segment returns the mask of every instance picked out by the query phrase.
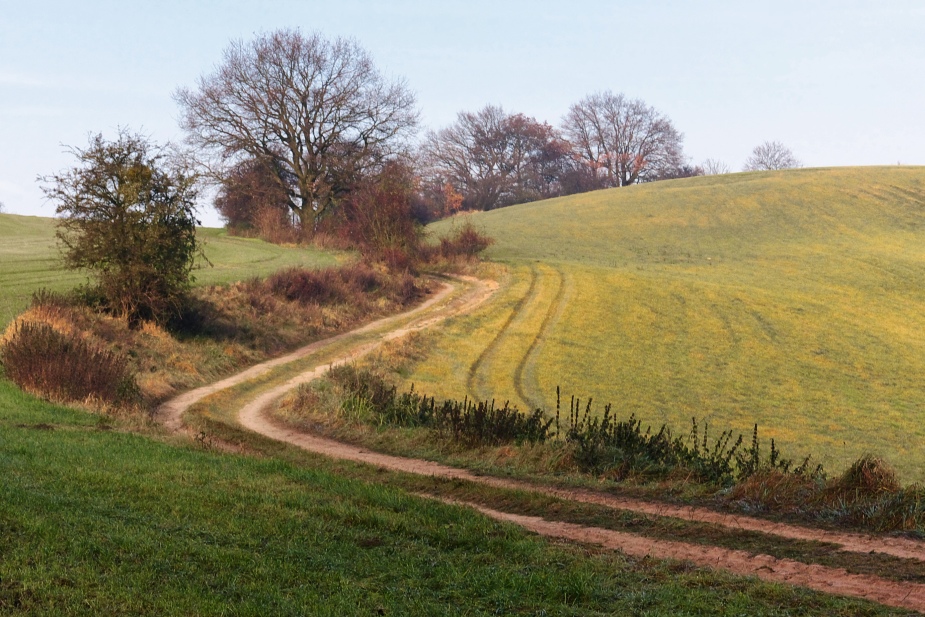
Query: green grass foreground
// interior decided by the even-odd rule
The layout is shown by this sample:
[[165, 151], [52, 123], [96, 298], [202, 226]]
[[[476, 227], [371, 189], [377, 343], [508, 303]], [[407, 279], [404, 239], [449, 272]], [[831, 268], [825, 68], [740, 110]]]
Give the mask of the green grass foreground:
[[307, 456], [298, 463], [217, 453], [192, 446], [173, 445], [110, 427], [97, 416], [42, 403], [0, 380], [0, 613], [14, 615], [116, 614], [357, 615], [588, 615], [611, 614], [684, 615], [883, 615], [904, 614], [870, 604], [688, 568], [680, 564], [625, 559], [621, 555], [542, 541], [510, 525], [499, 524], [472, 512], [408, 495], [403, 491], [337, 475], [335, 464]]
[[[729, 428], [749, 435], [754, 423], [794, 459], [810, 454], [835, 474], [868, 452], [883, 456], [899, 470], [904, 482], [925, 481], [925, 424], [921, 420], [925, 402], [925, 168], [917, 167], [807, 169], [693, 178], [576, 195], [470, 215], [471, 223], [497, 241], [486, 254], [510, 269], [495, 300], [475, 313], [451, 322], [431, 341], [432, 353], [406, 380], [437, 398], [491, 397], [527, 408], [555, 409], [555, 390], [612, 405], [620, 418], [635, 415], [656, 430], [664, 422], [676, 431], [688, 431], [694, 416], [719, 431]], [[438, 233], [457, 223], [451, 220], [433, 226]]]
[[[52, 291], [65, 292], [87, 281], [86, 274], [65, 270], [62, 266], [55, 236], [54, 220], [50, 218], [0, 214], [0, 329], [5, 328], [12, 318], [27, 308], [33, 291], [44, 288]], [[257, 276], [265, 276], [286, 267], [299, 266], [314, 268], [337, 265], [337, 254], [312, 248], [276, 246], [260, 240], [230, 236], [222, 229], [199, 228], [198, 237], [203, 242], [205, 255], [212, 265], [204, 264], [193, 272], [196, 285], [212, 285], [228, 283]]]

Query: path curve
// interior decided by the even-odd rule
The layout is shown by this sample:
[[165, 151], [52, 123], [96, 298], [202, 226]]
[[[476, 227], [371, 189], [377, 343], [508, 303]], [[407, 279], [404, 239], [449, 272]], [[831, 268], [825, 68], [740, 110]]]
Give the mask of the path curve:
[[[154, 416], [156, 420], [173, 432], [180, 432], [184, 430], [183, 415], [186, 410], [197, 402], [212, 394], [261, 376], [273, 369], [313, 354], [352, 336], [369, 332], [426, 312], [450, 295], [457, 287], [451, 283], [441, 283], [440, 289], [419, 305], [406, 312], [381, 318], [358, 328], [311, 343], [283, 356], [260, 363], [240, 372], [218, 381], [186, 392], [163, 403], [156, 410]], [[487, 281], [471, 277], [459, 276], [454, 278], [472, 286], [472, 290], [463, 299], [462, 305], [437, 316], [415, 322], [417, 327], [407, 326], [392, 330], [380, 339], [380, 343], [400, 336], [414, 329], [423, 329], [452, 314], [468, 311], [474, 306], [484, 301], [496, 291], [498, 286], [495, 281]]]
[[[863, 553], [872, 552], [925, 561], [925, 543], [905, 538], [890, 538], [822, 530], [713, 511], [705, 508], [681, 506], [615, 496], [591, 491], [540, 486], [520, 481], [477, 475], [470, 471], [430, 461], [387, 455], [293, 429], [269, 417], [266, 412], [281, 397], [293, 388], [318, 378], [332, 366], [354, 360], [372, 351], [384, 342], [433, 325], [448, 317], [471, 309], [485, 301], [498, 287], [490, 282], [474, 280], [472, 288], [452, 310], [438, 309], [429, 315], [427, 311], [450, 294], [455, 286], [446, 284], [433, 296], [410, 312], [378, 320], [355, 330], [313, 343], [285, 356], [260, 364], [228, 378], [183, 394], [162, 405], [155, 416], [172, 431], [183, 431], [182, 416], [186, 409], [206, 396], [264, 374], [273, 368], [321, 350], [352, 335], [371, 331], [413, 316], [419, 317], [386, 333], [374, 341], [360, 344], [334, 361], [326, 361], [261, 394], [241, 408], [238, 419], [243, 428], [324, 456], [369, 464], [394, 471], [474, 482], [498, 488], [530, 491], [564, 499], [646, 514], [707, 523], [799, 540], [827, 542], [839, 545], [840, 550]], [[892, 581], [873, 576], [851, 574], [844, 570], [718, 547], [648, 538], [628, 533], [502, 512], [476, 504], [453, 502], [470, 507], [496, 519], [515, 523], [539, 534], [613, 548], [635, 556], [688, 560], [698, 565], [811, 588], [822, 592], [863, 598], [892, 606], [925, 612], [925, 584]]]

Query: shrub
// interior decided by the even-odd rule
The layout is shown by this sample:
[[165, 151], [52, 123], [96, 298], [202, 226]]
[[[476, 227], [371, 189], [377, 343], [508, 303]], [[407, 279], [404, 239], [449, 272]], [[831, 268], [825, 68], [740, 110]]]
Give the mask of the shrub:
[[[630, 473], [646, 475], [665, 476], [682, 468], [702, 482], [728, 482], [734, 477], [736, 456], [742, 442], [741, 436], [730, 446], [732, 431], [725, 431], [714, 441], [710, 442], [708, 427], [704, 427], [701, 439], [696, 419], [692, 419], [692, 430], [687, 439], [673, 435], [665, 424], [654, 435], [649, 427], [643, 432], [641, 422], [632, 415], [626, 420], [616, 420], [611, 414], [611, 405], [605, 406], [603, 416], [591, 414], [592, 400], [589, 399], [583, 413], [579, 400], [572, 396], [570, 403], [569, 426], [564, 439], [573, 449], [573, 457], [581, 470], [589, 473], [615, 475], [621, 477]], [[557, 425], [559, 413], [557, 404]]]
[[291, 268], [276, 273], [267, 278], [266, 285], [270, 292], [289, 301], [297, 301], [304, 304], [313, 303], [319, 304], [336, 303], [344, 303], [349, 297], [349, 290], [344, 275], [333, 268], [318, 270], [309, 270], [298, 268]]
[[47, 197], [56, 203], [58, 238], [62, 246], [66, 268], [90, 271], [110, 311], [129, 320], [136, 327], [143, 320], [163, 321], [179, 310], [190, 287], [193, 262], [202, 253], [196, 235], [195, 203], [197, 196], [197, 178], [180, 162], [171, 159], [164, 148], [151, 144], [146, 138], [120, 130], [117, 141], [110, 142], [97, 134], [86, 149], [72, 149], [79, 165], [59, 174], [42, 178], [47, 184], [43, 189]]
[[397, 161], [390, 161], [375, 175], [363, 179], [347, 196], [338, 210], [326, 223], [370, 259], [381, 261], [393, 269], [406, 269], [414, 262], [420, 249], [421, 231], [412, 214], [412, 202], [415, 194], [417, 181], [411, 167]]
[[45, 323], [21, 322], [14, 326], [0, 347], [0, 360], [4, 367], [7, 377], [23, 389], [48, 399], [62, 402], [81, 401], [92, 398], [111, 404], [125, 404], [136, 399], [139, 391], [129, 370], [125, 358], [109, 351], [96, 348], [86, 341], [75, 336], [62, 333]]
[[287, 269], [270, 276], [266, 281], [266, 291], [290, 301], [297, 301], [303, 304], [350, 304], [362, 307], [377, 298], [385, 298], [405, 305], [419, 296], [421, 291], [412, 275], [407, 272], [380, 272], [362, 261], [353, 265], [317, 270], [309, 270], [298, 268]]
[[232, 166], [222, 178], [214, 203], [216, 209], [225, 221], [229, 234], [243, 236], [256, 236], [268, 242], [279, 244], [299, 242], [301, 232], [293, 222], [287, 205], [289, 198], [284, 188], [275, 177], [273, 171], [263, 160], [255, 158], [247, 158]]
[[471, 258], [488, 248], [495, 240], [478, 231], [468, 219], [462, 226], [455, 230], [452, 234], [440, 239], [439, 251], [442, 257], [449, 258], [460, 256]]
[[495, 407], [495, 401], [446, 400], [438, 407], [433, 399], [429, 399], [433, 415], [437, 418], [437, 428], [455, 441], [471, 446], [480, 445], [499, 445], [517, 442], [543, 443], [550, 435], [551, 419], [547, 419], [542, 410], [537, 409], [531, 414], [522, 413], [508, 402], [501, 407]]
[[[674, 436], [665, 424], [654, 434], [648, 426], [644, 431], [639, 420], [632, 413], [627, 420], [617, 420], [611, 413], [611, 405], [605, 406], [603, 415], [591, 414], [592, 400], [588, 400], [582, 413], [580, 400], [572, 397], [570, 401], [569, 424], [564, 441], [571, 446], [573, 459], [582, 471], [613, 476], [620, 478], [630, 474], [664, 477], [681, 471], [700, 482], [730, 485], [733, 481], [746, 479], [757, 473], [773, 471], [813, 477], [823, 474], [821, 465], [810, 471], [810, 458], [794, 468], [791, 460], [782, 458], [773, 441], [768, 456], [762, 456], [757, 424], [754, 428], [750, 448], [743, 449], [744, 437], [740, 435], [734, 439], [732, 430], [722, 431], [716, 439], [710, 439], [708, 424], [704, 424], [702, 430], [696, 418], [692, 418], [692, 429], [686, 437]], [[561, 405], [557, 388], [556, 426], [559, 430]]]
[[409, 427], [426, 427], [453, 441], [469, 446], [499, 445], [517, 442], [539, 443], [549, 438], [552, 421], [539, 409], [530, 414], [525, 414], [507, 403], [497, 408], [494, 401], [445, 400], [439, 404], [433, 399], [417, 393], [413, 390], [399, 395], [396, 388], [388, 385], [382, 377], [372, 372], [349, 365], [343, 365], [330, 370], [327, 377], [344, 390], [347, 405], [353, 418], [363, 415], [355, 413], [358, 408], [366, 411], [370, 420], [382, 425]]

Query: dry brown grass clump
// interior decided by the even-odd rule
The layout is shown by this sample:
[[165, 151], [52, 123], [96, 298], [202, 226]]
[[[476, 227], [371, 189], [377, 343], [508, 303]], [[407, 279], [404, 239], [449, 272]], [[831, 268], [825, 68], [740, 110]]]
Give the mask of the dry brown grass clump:
[[854, 462], [838, 479], [829, 486], [826, 492], [827, 497], [831, 499], [843, 499], [856, 501], [878, 497], [885, 493], [895, 493], [901, 489], [896, 470], [883, 459], [872, 455], [867, 455]]
[[93, 401], [108, 405], [132, 404], [137, 400], [138, 390], [125, 357], [121, 354], [102, 348], [75, 333], [59, 330], [48, 323], [20, 320], [6, 332], [0, 349], [0, 357], [7, 376], [24, 390], [56, 402]]
[[925, 488], [914, 484], [903, 488], [894, 469], [881, 458], [869, 455], [856, 461], [841, 475], [827, 481], [821, 477], [773, 471], [763, 471], [755, 474], [731, 487], [725, 494], [724, 500], [746, 511], [789, 514], [836, 524], [878, 531], [925, 532]]

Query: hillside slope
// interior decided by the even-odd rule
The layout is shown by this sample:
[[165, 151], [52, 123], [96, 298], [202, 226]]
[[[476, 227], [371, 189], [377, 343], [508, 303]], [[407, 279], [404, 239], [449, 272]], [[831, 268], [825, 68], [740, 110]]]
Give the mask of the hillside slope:
[[[669, 423], [675, 430], [688, 431], [693, 415], [719, 429], [750, 431], [754, 423], [794, 455], [813, 454], [835, 470], [868, 451], [888, 457], [908, 480], [925, 480], [925, 425], [920, 421], [925, 402], [925, 167], [811, 169], [705, 177], [589, 193], [472, 215], [470, 220], [497, 240], [488, 255], [509, 265], [511, 275], [497, 301], [477, 315], [451, 323], [409, 380], [438, 395], [490, 396], [553, 409], [557, 384], [567, 393], [611, 403], [619, 414], [635, 413], [646, 424]], [[456, 224], [444, 220], [437, 230]]]
[[[54, 219], [50, 218], [0, 214], [0, 331], [4, 328], [14, 316], [26, 308], [33, 292], [43, 288], [55, 291], [65, 291], [87, 281], [86, 275], [63, 269], [55, 237]], [[229, 236], [221, 229], [199, 228], [198, 235], [204, 245], [205, 255], [211, 265], [203, 263], [201, 268], [194, 271], [197, 284], [207, 285], [231, 282], [255, 276], [263, 276], [285, 267], [297, 265], [311, 267], [334, 265], [337, 261], [335, 254], [310, 248], [281, 247], [258, 240]]]

